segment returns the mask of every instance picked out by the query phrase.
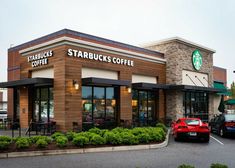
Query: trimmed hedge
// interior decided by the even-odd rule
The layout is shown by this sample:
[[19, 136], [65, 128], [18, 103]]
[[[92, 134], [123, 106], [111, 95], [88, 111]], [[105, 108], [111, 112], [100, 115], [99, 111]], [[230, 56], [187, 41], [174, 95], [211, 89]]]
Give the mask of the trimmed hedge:
[[229, 168], [227, 167], [229, 166], [225, 165], [218, 163], [212, 163], [210, 167], [211, 168]]
[[69, 143], [79, 147], [83, 147], [86, 145], [96, 145], [96, 146], [108, 144], [113, 145], [133, 145], [143, 143], [156, 142], [160, 142], [165, 140], [166, 132], [168, 130], [164, 130], [164, 125], [158, 123], [157, 127], [138, 127], [131, 129], [119, 127], [113, 128], [115, 129], [110, 130], [95, 128], [90, 129], [89, 131], [77, 133], [70, 131], [65, 134], [60, 132], [54, 133], [51, 137], [45, 136], [34, 136], [29, 138], [23, 137], [11, 138], [7, 136], [0, 136], [0, 150], [4, 150], [8, 148], [11, 143], [14, 143], [17, 149], [22, 149], [30, 147], [31, 145], [35, 145], [39, 148], [45, 148], [51, 143], [57, 144], [56, 145], [61, 148], [66, 147]]
[[179, 166], [177, 167], [179, 168], [196, 168], [193, 166], [184, 164]]

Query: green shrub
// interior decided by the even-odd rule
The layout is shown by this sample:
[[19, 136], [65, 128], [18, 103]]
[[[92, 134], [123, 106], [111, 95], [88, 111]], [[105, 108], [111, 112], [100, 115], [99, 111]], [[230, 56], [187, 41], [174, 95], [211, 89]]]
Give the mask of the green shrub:
[[46, 148], [48, 144], [46, 140], [42, 138], [41, 138], [37, 140], [36, 144], [38, 148]]
[[212, 163], [210, 167], [211, 168], [228, 168], [228, 166], [226, 165], [221, 164], [217, 163]]
[[52, 142], [52, 138], [47, 136], [33, 136], [29, 138], [31, 143], [36, 144], [36, 142], [40, 139], [41, 139], [47, 142], [48, 144]]
[[81, 135], [79, 136], [83, 136], [87, 138], [88, 138], [89, 142], [91, 138], [95, 135], [98, 135], [96, 133], [88, 132], [80, 132], [82, 133], [78, 133], [74, 136]]
[[115, 133], [116, 134], [117, 133], [127, 132], [131, 131], [125, 128], [119, 127], [117, 127], [111, 130], [111, 132]]
[[137, 144], [139, 143], [138, 138], [130, 132], [124, 131], [125, 132], [121, 132], [120, 135], [121, 139], [121, 143], [124, 144], [130, 145]]
[[67, 146], [68, 141], [67, 137], [63, 136], [60, 136], [56, 138], [56, 145], [60, 147], [61, 148], [65, 147], [66, 146]]
[[145, 132], [145, 133], [138, 134], [137, 137], [138, 141], [141, 143], [149, 143], [149, 142], [151, 139], [149, 134]]
[[156, 127], [162, 128], [165, 133], [166, 133], [168, 129], [167, 128], [163, 123], [158, 123], [157, 122]]
[[17, 149], [28, 148], [30, 146], [29, 139], [30, 138], [26, 138], [22, 137], [23, 138], [18, 138], [16, 142], [16, 147]]
[[138, 136], [140, 134], [146, 133], [148, 131], [145, 131], [149, 128], [141, 127], [136, 127], [131, 130], [131, 131], [133, 135]]
[[84, 145], [89, 144], [89, 139], [87, 137], [80, 135], [76, 135], [73, 140], [72, 143], [77, 146], [83, 147]]
[[62, 136], [66, 136], [62, 133], [60, 132], [56, 132], [50, 137], [53, 138], [55, 140], [57, 137]]
[[104, 138], [97, 134], [93, 135], [90, 139], [90, 144], [97, 145], [101, 145], [106, 143], [106, 142], [105, 138]]
[[7, 136], [0, 136], [0, 141], [11, 142], [12, 140], [13, 139]]
[[121, 138], [119, 134], [118, 133], [116, 134], [112, 132], [106, 132], [104, 135], [104, 137], [107, 143], [109, 144], [116, 145], [121, 144], [122, 140], [121, 142]]
[[87, 131], [89, 132], [97, 134], [100, 134], [101, 129], [100, 129], [96, 127], [92, 128]]
[[179, 168], [196, 168], [193, 166], [184, 164], [179, 166], [177, 167]]
[[10, 142], [6, 141], [0, 141], [0, 150], [8, 149], [8, 148], [10, 144]]
[[75, 132], [70, 131], [66, 133], [66, 136], [69, 141], [72, 141], [76, 134]]

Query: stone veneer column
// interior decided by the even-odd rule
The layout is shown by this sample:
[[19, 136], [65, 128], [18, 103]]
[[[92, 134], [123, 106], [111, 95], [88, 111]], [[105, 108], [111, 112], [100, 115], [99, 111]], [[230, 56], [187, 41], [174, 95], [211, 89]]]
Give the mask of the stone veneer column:
[[[152, 46], [146, 47], [146, 48], [158, 51], [163, 52], [166, 60], [167, 60], [166, 67], [166, 83], [169, 84], [182, 85], [182, 72], [183, 70], [187, 70], [196, 72], [200, 73], [204, 73], [208, 74], [208, 81], [209, 87], [213, 87], [213, 53], [208, 51], [189, 44], [178, 41], [172, 41], [167, 43], [161, 44], [157, 44]], [[183, 107], [183, 92], [181, 91], [167, 91], [166, 98], [166, 113], [167, 119], [171, 119], [174, 120], [180, 117], [183, 117], [184, 110]], [[191, 59], [192, 53], [195, 49], [199, 49], [203, 57], [203, 63], [202, 67], [200, 71], [195, 71], [195, 70], [192, 65], [192, 61]], [[214, 113], [213, 112], [213, 105], [214, 107], [213, 98], [213, 94], [209, 94], [209, 116]]]

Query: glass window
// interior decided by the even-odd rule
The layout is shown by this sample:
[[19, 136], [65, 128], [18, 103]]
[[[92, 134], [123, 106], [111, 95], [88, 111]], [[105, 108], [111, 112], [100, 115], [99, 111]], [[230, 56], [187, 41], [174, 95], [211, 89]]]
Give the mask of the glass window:
[[34, 106], [33, 104], [34, 110], [34, 114], [33, 118], [35, 121], [39, 121], [48, 122], [54, 119], [54, 109], [53, 92], [53, 88], [43, 87], [45, 88], [37, 88], [35, 89], [35, 93]]
[[208, 93], [198, 92], [184, 92], [183, 100], [184, 106], [184, 116], [187, 117], [194, 117], [199, 118], [203, 121], [208, 121]]
[[134, 90], [132, 92], [132, 112], [133, 124], [136, 125], [149, 125], [153, 124], [156, 120], [155, 121], [156, 105], [156, 97], [155, 92], [150, 91]]
[[106, 127], [107, 124], [114, 126], [116, 121], [117, 101], [117, 88], [113, 87], [99, 87], [87, 86], [83, 86], [82, 89], [82, 95], [83, 115], [83, 128], [88, 128], [87, 125], [89, 125], [93, 124], [98, 127]]

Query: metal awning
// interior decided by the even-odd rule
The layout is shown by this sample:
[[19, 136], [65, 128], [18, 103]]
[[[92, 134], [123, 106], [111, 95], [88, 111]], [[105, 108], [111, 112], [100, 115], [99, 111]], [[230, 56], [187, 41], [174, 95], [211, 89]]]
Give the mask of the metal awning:
[[4, 82], [0, 83], [0, 88], [13, 88], [27, 86], [49, 86], [53, 85], [53, 82], [54, 80], [50, 78], [27, 78], [25, 79], [24, 79], [13, 81]]
[[168, 89], [168, 85], [163, 84], [159, 84], [145, 83], [133, 83], [132, 86], [132, 88], [137, 89], [152, 89], [150, 90], [155, 89]]
[[99, 78], [91, 77], [89, 78], [82, 78], [82, 84], [85, 85], [91, 85], [106, 86], [129, 86], [131, 85], [131, 81], [125, 80], [117, 80], [111, 79]]
[[199, 86], [183, 85], [169, 85], [169, 89], [173, 90], [177, 90], [190, 91], [201, 91], [208, 92], [212, 92], [216, 93], [221, 91], [220, 90], [212, 87], [205, 87]]

